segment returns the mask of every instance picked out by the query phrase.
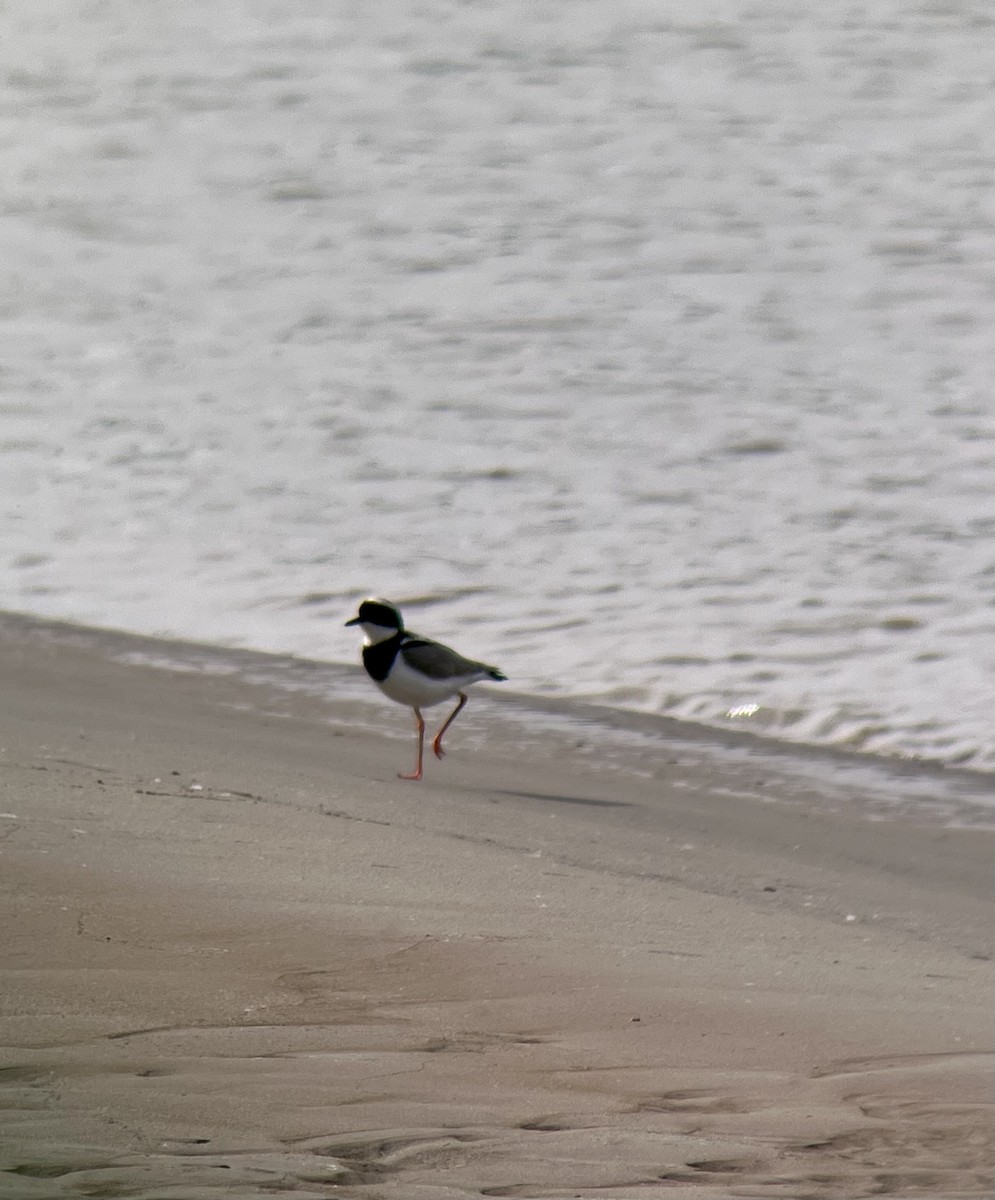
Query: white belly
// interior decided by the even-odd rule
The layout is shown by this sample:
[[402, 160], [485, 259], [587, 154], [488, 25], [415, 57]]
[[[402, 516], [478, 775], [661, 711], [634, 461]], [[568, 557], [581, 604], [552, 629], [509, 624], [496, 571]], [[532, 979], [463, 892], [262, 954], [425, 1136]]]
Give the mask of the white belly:
[[413, 670], [398, 655], [387, 679], [376, 684], [384, 694], [395, 702], [412, 707], [424, 708], [433, 706], [453, 697], [464, 688], [486, 676], [482, 671], [443, 680], [430, 679]]

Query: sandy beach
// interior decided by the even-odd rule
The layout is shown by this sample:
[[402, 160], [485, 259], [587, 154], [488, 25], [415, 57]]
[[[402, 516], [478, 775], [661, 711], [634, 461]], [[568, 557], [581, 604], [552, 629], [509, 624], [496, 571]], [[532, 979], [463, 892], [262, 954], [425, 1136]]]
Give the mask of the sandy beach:
[[208, 1198], [213, 1197], [621, 1197], [755, 1198], [970, 1197], [991, 1195], [992, 1040], [991, 829], [951, 826], [944, 812], [982, 787], [965, 774], [767, 747], [689, 726], [478, 692], [420, 785], [396, 780], [414, 750], [409, 713], [379, 698], [357, 670], [117, 636], [7, 616], [0, 619], [0, 890], [3, 904], [0, 1197]]

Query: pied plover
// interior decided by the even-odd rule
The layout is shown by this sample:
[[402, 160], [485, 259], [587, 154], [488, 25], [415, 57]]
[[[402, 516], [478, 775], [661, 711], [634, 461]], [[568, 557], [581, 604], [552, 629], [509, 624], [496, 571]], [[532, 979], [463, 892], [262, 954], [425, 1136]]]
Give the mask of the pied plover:
[[503, 682], [507, 677], [495, 667], [466, 658], [448, 647], [405, 630], [401, 613], [394, 605], [381, 599], [370, 598], [361, 602], [357, 615], [346, 622], [346, 626], [361, 625], [364, 635], [362, 658], [367, 673], [385, 695], [394, 701], [412, 708], [416, 719], [418, 744], [415, 770], [409, 774], [399, 773], [399, 779], [416, 780], [422, 779], [425, 725], [421, 710], [458, 695], [458, 702], [433, 739], [432, 748], [437, 758], [443, 758], [442, 737], [469, 699], [463, 689], [476, 682], [486, 679]]

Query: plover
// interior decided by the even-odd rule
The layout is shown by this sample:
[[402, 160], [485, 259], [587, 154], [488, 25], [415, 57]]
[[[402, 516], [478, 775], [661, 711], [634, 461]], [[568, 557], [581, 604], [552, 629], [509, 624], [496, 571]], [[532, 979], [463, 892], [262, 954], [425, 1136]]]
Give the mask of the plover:
[[344, 624], [349, 626], [361, 625], [364, 635], [363, 664], [370, 677], [387, 697], [413, 709], [417, 725], [418, 748], [415, 770], [409, 774], [399, 773], [399, 778], [416, 781], [422, 779], [425, 724], [421, 710], [458, 695], [458, 702], [433, 739], [432, 748], [437, 758], [443, 758], [442, 737], [469, 699], [463, 689], [476, 682], [486, 679], [504, 681], [507, 677], [495, 667], [466, 658], [444, 645], [421, 637], [405, 630], [401, 613], [393, 604], [381, 599], [370, 598], [361, 602], [357, 615]]

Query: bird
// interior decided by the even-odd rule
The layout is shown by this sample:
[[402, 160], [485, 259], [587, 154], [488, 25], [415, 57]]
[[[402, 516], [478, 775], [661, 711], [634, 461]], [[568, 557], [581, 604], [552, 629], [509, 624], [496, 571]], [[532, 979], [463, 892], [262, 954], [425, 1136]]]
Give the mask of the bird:
[[390, 699], [413, 709], [417, 727], [417, 756], [415, 770], [410, 773], [397, 773], [400, 779], [416, 781], [422, 780], [425, 732], [425, 723], [421, 710], [457, 696], [457, 703], [432, 740], [432, 749], [438, 759], [444, 758], [441, 739], [469, 699], [463, 689], [480, 680], [506, 681], [507, 677], [496, 667], [466, 658], [443, 644], [419, 636], [405, 629], [401, 613], [396, 605], [383, 599], [367, 598], [360, 605], [356, 616], [345, 622], [346, 626], [361, 626], [364, 636], [362, 659], [367, 673], [380, 690]]

